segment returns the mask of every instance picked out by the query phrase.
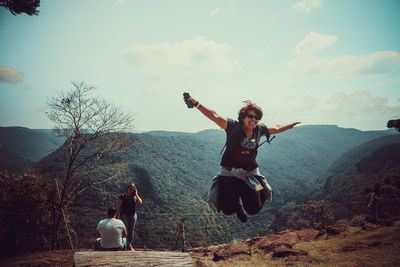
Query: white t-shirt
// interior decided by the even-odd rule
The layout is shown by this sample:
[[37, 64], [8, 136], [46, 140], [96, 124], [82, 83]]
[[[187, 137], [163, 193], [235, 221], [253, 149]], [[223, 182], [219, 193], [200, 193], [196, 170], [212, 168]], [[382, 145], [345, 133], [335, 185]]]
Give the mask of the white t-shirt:
[[124, 229], [126, 230], [124, 223], [121, 220], [113, 218], [102, 219], [98, 224], [97, 229], [100, 233], [101, 239], [101, 247], [106, 248], [113, 248], [122, 247], [122, 233]]

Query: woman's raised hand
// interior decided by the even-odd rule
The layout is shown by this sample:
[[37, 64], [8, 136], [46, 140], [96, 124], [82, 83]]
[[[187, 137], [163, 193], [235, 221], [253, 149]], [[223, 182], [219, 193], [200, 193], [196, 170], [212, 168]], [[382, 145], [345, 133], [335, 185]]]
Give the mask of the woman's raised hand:
[[185, 104], [189, 107], [187, 108], [192, 108], [196, 105], [194, 105], [194, 100], [190, 95], [189, 93], [185, 92], [183, 94]]

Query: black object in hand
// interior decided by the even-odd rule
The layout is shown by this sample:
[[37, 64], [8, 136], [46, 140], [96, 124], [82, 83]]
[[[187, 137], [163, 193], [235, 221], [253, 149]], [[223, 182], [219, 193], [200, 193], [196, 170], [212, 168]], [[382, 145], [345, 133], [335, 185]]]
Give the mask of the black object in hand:
[[185, 92], [186, 93], [183, 93], [184, 100], [186, 104], [188, 107], [189, 108], [193, 108], [194, 106], [193, 102], [189, 100], [190, 96], [189, 93]]

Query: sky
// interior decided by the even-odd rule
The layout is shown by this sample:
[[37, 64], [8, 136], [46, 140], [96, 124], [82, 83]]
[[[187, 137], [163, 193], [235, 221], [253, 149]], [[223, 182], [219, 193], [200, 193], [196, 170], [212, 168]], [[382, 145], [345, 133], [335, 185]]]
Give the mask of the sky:
[[41, 0], [39, 16], [14, 15], [0, 6], [0, 126], [22, 126], [35, 129], [52, 128], [53, 124], [46, 115], [48, 97], [56, 96], [58, 90], [70, 89], [73, 81], [83, 81], [97, 88], [96, 95], [120, 107], [123, 111], [134, 115], [134, 131], [160, 130], [194, 132], [218, 127], [195, 109], [187, 109], [182, 99], [182, 92], [187, 91], [201, 103], [225, 117], [236, 119], [238, 111], [248, 99], [262, 107], [264, 114], [262, 122], [268, 125], [283, 124], [299, 121], [304, 125], [326, 124], [363, 130], [385, 130], [387, 120], [400, 118], [400, 0], [284, 0], [280, 1], [266, 0], [166, 0], [162, 1], [110, 0], [61, 1]]

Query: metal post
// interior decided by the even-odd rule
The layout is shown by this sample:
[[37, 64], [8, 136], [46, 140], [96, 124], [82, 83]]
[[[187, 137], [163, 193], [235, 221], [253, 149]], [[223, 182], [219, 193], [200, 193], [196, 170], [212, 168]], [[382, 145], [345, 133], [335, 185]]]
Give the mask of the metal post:
[[182, 218], [181, 221], [182, 223], [181, 227], [182, 231], [181, 229], [182, 233], [182, 252], [186, 252], [185, 236], [185, 231], [184, 224], [185, 218]]
[[276, 207], [275, 220], [274, 218], [273, 229], [274, 233], [277, 233], [279, 228], [278, 226], [279, 222], [278, 223], [279, 217], [279, 207]]

